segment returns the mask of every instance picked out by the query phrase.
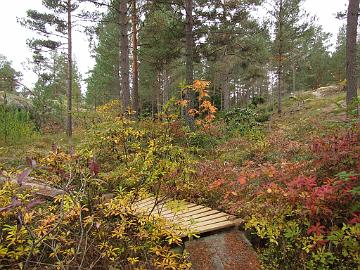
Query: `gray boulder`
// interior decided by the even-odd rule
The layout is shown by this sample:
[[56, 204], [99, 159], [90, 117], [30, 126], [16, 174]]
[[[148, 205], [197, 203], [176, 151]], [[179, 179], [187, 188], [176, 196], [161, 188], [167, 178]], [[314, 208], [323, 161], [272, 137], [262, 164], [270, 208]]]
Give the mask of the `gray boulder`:
[[[13, 93], [6, 92], [6, 104], [11, 107], [18, 108], [18, 109], [31, 110], [33, 107], [31, 100]], [[4, 91], [0, 91], [0, 105], [4, 105], [5, 103], [5, 93]]]

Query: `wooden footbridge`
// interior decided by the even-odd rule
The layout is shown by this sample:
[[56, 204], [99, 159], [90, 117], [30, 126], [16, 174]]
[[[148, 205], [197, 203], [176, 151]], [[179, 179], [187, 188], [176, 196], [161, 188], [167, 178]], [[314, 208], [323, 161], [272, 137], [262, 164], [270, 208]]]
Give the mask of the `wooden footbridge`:
[[163, 198], [159, 199], [155, 197], [149, 197], [149, 198], [139, 201], [134, 204], [135, 209], [141, 212], [147, 213], [151, 215], [161, 217], [173, 224], [179, 225], [180, 229], [180, 236], [186, 236], [186, 232], [201, 234], [217, 231], [225, 229], [239, 226], [242, 220], [226, 213], [203, 206], [187, 202], [183, 200], [179, 201]]
[[[239, 226], [242, 220], [226, 213], [215, 210], [208, 207], [187, 202], [183, 200], [173, 200], [166, 198], [150, 197], [145, 199], [135, 202], [133, 206], [135, 210], [154, 216], [163, 218], [174, 224], [179, 225], [179, 231], [180, 235], [185, 237], [189, 232], [197, 234], [202, 234]], [[35, 190], [35, 193], [43, 197], [52, 199], [56, 196], [66, 192], [43, 184], [37, 183], [35, 179], [29, 177], [27, 181], [22, 184], [23, 188]], [[18, 180], [0, 177], [0, 183], [7, 180], [14, 182]], [[107, 194], [109, 199], [111, 194]]]
[[[135, 210], [155, 217], [161, 217], [176, 225], [180, 236], [186, 239], [190, 235], [196, 234], [202, 236], [208, 236], [192, 241], [184, 241], [184, 247], [189, 253], [189, 259], [192, 264], [192, 270], [261, 270], [256, 254], [247, 240], [243, 232], [236, 230], [226, 230], [232, 228], [236, 228], [241, 224], [242, 220], [226, 213], [203, 206], [187, 202], [183, 200], [174, 200], [166, 198], [150, 197], [135, 202], [133, 206]], [[32, 189], [40, 196], [50, 199], [67, 192], [62, 190], [38, 183], [34, 179], [30, 179], [22, 184], [22, 188]], [[0, 183], [4, 181], [11, 181], [15, 182], [18, 180], [0, 177]], [[106, 194], [103, 199], [108, 200], [112, 198], [113, 194]]]

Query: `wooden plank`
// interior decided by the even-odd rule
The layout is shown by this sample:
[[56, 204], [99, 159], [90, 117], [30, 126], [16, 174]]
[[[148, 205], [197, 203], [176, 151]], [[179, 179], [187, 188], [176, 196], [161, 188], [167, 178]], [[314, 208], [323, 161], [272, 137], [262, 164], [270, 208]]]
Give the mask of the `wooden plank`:
[[158, 209], [159, 210], [164, 208], [165, 207], [165, 203], [161, 203], [155, 204], [153, 201], [152, 203], [138, 207], [140, 209], [146, 212], [150, 213], [150, 211], [154, 211], [154, 209]]
[[177, 220], [177, 224], [182, 224], [184, 227], [194, 229], [201, 228], [201, 227], [225, 221], [232, 221], [230, 216], [225, 215], [227, 214], [222, 213], [223, 215], [219, 217], [216, 217], [212, 218], [212, 216], [206, 216], [207, 220], [204, 220], [200, 221], [196, 219], [189, 218], [188, 220], [178, 221]]
[[221, 229], [230, 228], [235, 226], [237, 225], [233, 222], [229, 221], [223, 221], [225, 222], [221, 222], [204, 226], [200, 228], [197, 228], [194, 230], [195, 232], [200, 234], [212, 231], [220, 230]]
[[148, 213], [153, 210], [154, 213], [154, 209], [155, 209], [159, 210], [164, 208], [165, 203], [163, 202], [164, 203], [159, 203], [155, 205], [155, 202], [150, 202], [150, 203], [142, 205], [135, 207], [135, 209], [136, 209], [143, 212]]
[[[27, 178], [22, 184], [22, 188], [28, 189], [33, 191], [36, 194], [47, 198], [54, 199], [56, 196], [65, 194], [65, 191], [60, 189], [55, 188], [45, 184], [37, 183], [35, 179], [31, 177], [27, 177]], [[14, 182], [12, 183], [17, 183], [17, 179], [16, 178], [12, 178], [0, 177], [0, 183], [7, 181]]]
[[164, 215], [163, 215], [165, 218], [169, 216], [179, 216], [179, 217], [184, 215], [188, 215], [194, 213], [198, 211], [203, 211], [205, 207], [203, 206], [198, 205], [187, 209], [185, 209], [182, 211], [176, 212], [172, 212], [174, 211], [169, 210], [170, 214], [168, 213], [164, 213]]
[[[197, 222], [195, 221], [197, 220], [193, 218], [191, 214], [192, 213], [185, 213], [184, 215], [169, 217], [164, 217], [167, 219], [172, 222], [177, 223], [190, 224], [194, 223], [193, 221]], [[212, 213], [212, 211], [217, 211], [215, 210], [206, 210], [206, 212], [201, 211], [203, 210], [198, 210], [203, 212], [201, 212], [201, 214], [204, 216], [208, 216], [209, 214], [207, 213]], [[196, 210], [195, 212], [197, 212]]]
[[156, 202], [156, 198], [152, 197], [151, 198], [141, 201], [133, 206], [135, 206], [135, 207], [139, 208], [143, 208], [147, 206], [151, 207], [152, 208], [156, 204], [158, 205], [163, 203], [167, 201], [166, 200], [162, 200], [158, 199]]
[[150, 202], [154, 202], [154, 198], [153, 197], [149, 197], [149, 198], [138, 201], [133, 204], [134, 207], [140, 207], [144, 205], [145, 205]]
[[232, 221], [228, 219], [230, 218], [228, 217], [224, 216], [226, 217], [222, 217], [211, 219], [209, 219], [205, 221], [200, 222], [196, 222], [194, 225], [194, 228], [199, 228], [209, 225], [218, 223], [228, 221]]
[[[174, 212], [170, 210], [165, 206], [167, 205], [161, 205], [155, 207], [152, 212], [152, 214], [155, 213], [160, 215], [164, 218], [168, 219], [185, 214], [185, 213], [189, 213], [202, 208], [204, 207], [198, 206], [194, 206], [189, 209], [185, 209], [181, 211], [177, 212]], [[148, 213], [152, 210], [152, 208], [148, 207], [149, 208], [145, 208], [141, 209], [143, 212]]]
[[[221, 215], [221, 216], [226, 215], [228, 214], [222, 213], [216, 210], [210, 210], [212, 211], [203, 212], [199, 214], [190, 215], [182, 216], [179, 217], [175, 216], [173, 217], [174, 221], [178, 222], [182, 222], [188, 224], [192, 224], [198, 221], [198, 219], [209, 219], [214, 215], [222, 214]], [[216, 216], [214, 217], [218, 217], [220, 216]], [[167, 219], [169, 219], [168, 217]]]
[[[223, 212], [219, 212], [218, 210], [210, 210], [212, 211], [208, 211], [192, 215], [191, 214], [191, 218], [196, 219], [202, 218], [205, 217], [203, 218], [213, 215], [215, 215]], [[222, 213], [225, 214], [226, 216], [226, 213]]]
[[[182, 208], [181, 210], [177, 211], [175, 211], [168, 206], [167, 201], [166, 203], [162, 203], [158, 204], [155, 208], [161, 209], [163, 214], [166, 215], [164, 214], [174, 213], [172, 214], [188, 212], [195, 210], [194, 207], [199, 208], [199, 206], [194, 204], [188, 204], [183, 207]], [[145, 207], [149, 210], [150, 210], [155, 207], [154, 206], [154, 205], [151, 206], [149, 205]]]
[[[162, 200], [158, 202], [156, 206], [155, 207], [156, 202], [155, 199], [151, 200], [147, 199], [146, 202], [142, 203], [142, 201], [141, 201], [133, 206], [136, 208], [141, 208], [142, 211], [149, 211], [153, 210], [153, 212], [160, 214], [160, 213], [165, 215], [168, 214], [172, 214], [176, 212], [172, 211], [166, 204], [170, 201], [168, 200]], [[177, 212], [176, 213], [181, 213], [188, 211], [190, 211], [192, 208], [197, 206], [197, 205], [190, 203], [186, 203], [185, 201], [184, 209]]]
[[213, 211], [211, 208], [206, 207], [202, 206], [199, 206], [195, 208], [192, 208], [192, 210], [178, 215], [176, 215], [174, 216], [181, 217], [185, 217], [192, 216], [203, 213], [204, 216], [206, 212]]
[[227, 214], [222, 212], [219, 212], [214, 214], [203, 216], [197, 217], [191, 216], [190, 218], [195, 220], [195, 221], [199, 223], [200, 222], [205, 221], [211, 219], [215, 219], [221, 217], [228, 217], [230, 221], [230, 219], [233, 217]]

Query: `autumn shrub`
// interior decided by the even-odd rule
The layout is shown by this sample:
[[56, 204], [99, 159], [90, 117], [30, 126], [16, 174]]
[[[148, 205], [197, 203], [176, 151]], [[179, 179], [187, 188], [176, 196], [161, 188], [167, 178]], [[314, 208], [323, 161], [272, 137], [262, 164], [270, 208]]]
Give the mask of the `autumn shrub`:
[[[187, 269], [191, 266], [186, 259], [186, 255], [175, 254], [170, 248], [181, 244], [178, 227], [165, 221], [140, 212], [133, 207], [133, 203], [142, 198], [165, 191], [165, 185], [169, 193], [163, 195], [174, 195], [179, 186], [187, 186], [191, 172], [192, 158], [188, 151], [176, 143], [170, 131], [171, 125], [177, 120], [168, 114], [153, 122], [145, 121], [136, 123], [111, 110], [114, 106], [110, 105], [98, 113], [98, 118], [87, 132], [85, 142], [75, 148], [67, 149], [54, 144], [46, 155], [40, 154], [29, 157], [28, 162], [32, 169], [31, 175], [39, 181], [65, 191], [64, 195], [59, 196], [52, 202], [37, 201], [33, 192], [26, 194], [20, 184], [11, 184], [7, 181], [0, 185], [1, 192], [0, 207], [0, 266], [14, 269], [31, 268], [35, 269], [44, 267], [65, 269], [72, 268], [90, 269], [94, 268], [107, 269], [111, 268], [132, 269]], [[104, 196], [109, 192], [113, 194], [108, 197]]]
[[[274, 166], [274, 174], [271, 179], [261, 179], [262, 173], [255, 178], [261, 181], [251, 193], [256, 195], [251, 203], [238, 204], [238, 210], [246, 216], [245, 228], [249, 230], [263, 241], [260, 246], [263, 261], [268, 269], [336, 269], [354, 269], [360, 264], [359, 247], [360, 226], [359, 211], [360, 207], [359, 202], [359, 172], [358, 161], [359, 129], [343, 131], [335, 138], [331, 135], [316, 139], [313, 144], [312, 148], [314, 160], [302, 163], [301, 168], [297, 166]], [[244, 174], [245, 179], [250, 182], [247, 186], [253, 185], [253, 180], [249, 174]]]
[[335, 173], [343, 171], [354, 170], [360, 173], [360, 124], [356, 124], [350, 129], [343, 130], [334, 135], [328, 136], [321, 138], [316, 138], [313, 142], [312, 146], [312, 150], [316, 158], [315, 165], [319, 172], [318, 173], [326, 176], [331, 175]]
[[131, 269], [189, 269], [190, 265], [186, 260], [185, 256], [173, 253], [170, 247], [180, 244], [181, 240], [176, 232], [177, 228], [161, 219], [151, 217], [147, 214], [136, 211], [132, 205], [134, 201], [134, 193], [123, 194], [116, 197], [109, 202], [97, 204], [90, 208], [83, 200], [85, 196], [80, 189], [59, 196], [52, 202], [47, 202], [34, 198], [33, 192], [24, 192], [20, 184], [4, 181], [0, 186], [0, 268], [5, 269], [70, 269], [74, 268], [87, 269], [108, 269], [112, 268]]
[[[181, 90], [183, 94], [195, 95], [198, 100], [194, 103], [187, 99], [181, 99], [177, 101], [177, 105], [188, 115], [187, 126], [186, 132], [188, 136], [186, 138], [187, 145], [191, 147], [202, 148], [212, 147], [216, 143], [216, 139], [220, 136], [221, 132], [219, 128], [220, 125], [214, 125], [214, 122], [218, 109], [213, 103], [208, 92], [209, 81], [199, 80], [195, 80], [193, 85], [182, 86]], [[193, 104], [193, 108], [189, 106]]]
[[240, 136], [230, 138], [223, 142], [217, 145], [214, 152], [215, 152], [218, 159], [224, 162], [229, 162], [233, 163], [237, 165], [242, 165], [246, 161], [250, 160], [255, 159], [259, 162], [266, 161], [267, 155], [271, 150], [270, 145], [267, 140], [266, 135], [262, 129], [258, 128], [254, 128], [245, 132]]
[[342, 179], [328, 179], [323, 183], [314, 177], [300, 176], [288, 182], [271, 183], [260, 188], [257, 194], [256, 202], [248, 206], [250, 214], [246, 220], [245, 228], [250, 230], [260, 238], [266, 240], [265, 244], [261, 247], [263, 260], [268, 269], [299, 269], [305, 267], [309, 269], [353, 269], [360, 263], [358, 251], [360, 247], [358, 240], [360, 225], [354, 207], [359, 197], [351, 192], [356, 185], [358, 178], [353, 182], [347, 182], [348, 188], [344, 188]]
[[281, 129], [275, 129], [267, 136], [266, 140], [269, 147], [266, 153], [266, 160], [273, 162], [278, 162], [282, 160], [290, 160], [294, 161], [301, 160], [309, 160], [313, 157], [310, 152], [309, 146], [307, 142], [303, 142], [289, 136], [288, 132]]
[[184, 184], [179, 184], [175, 189], [165, 186], [164, 190], [169, 191], [170, 189], [174, 196], [185, 199], [187, 200], [219, 209], [225, 209], [226, 204], [224, 202], [224, 195], [235, 180], [239, 172], [234, 165], [227, 163], [221, 163], [218, 161], [205, 161], [194, 164], [194, 171], [191, 175], [190, 181], [189, 181]]
[[103, 122], [97, 125], [91, 130], [86, 142], [83, 147], [84, 151], [95, 158], [101, 169], [101, 178], [109, 184], [109, 189], [115, 189], [120, 186], [126, 189], [130, 189], [138, 186], [147, 187], [154, 192], [164, 183], [175, 185], [177, 181], [186, 181], [187, 175], [190, 170], [189, 166], [192, 159], [185, 149], [175, 144], [174, 139], [170, 136], [168, 123], [158, 121], [150, 126], [143, 128], [134, 122], [124, 118], [117, 118], [110, 122]]
[[[312, 142], [298, 141], [279, 129], [268, 135], [262, 132], [258, 134], [250, 132], [245, 135], [228, 141], [217, 149], [223, 161], [203, 161], [198, 164], [193, 178], [197, 185], [188, 185], [183, 195], [195, 202], [199, 202], [244, 218], [244, 228], [248, 233], [259, 253], [265, 269], [356, 269], [360, 263], [359, 250], [360, 220], [359, 216], [360, 186], [359, 154], [360, 130], [357, 125], [349, 129], [339, 129], [335, 136], [332, 131], [321, 137], [314, 138]], [[238, 161], [237, 153], [240, 153], [241, 161]]]
[[219, 137], [209, 134], [206, 130], [200, 129], [192, 132], [188, 132], [186, 140], [188, 146], [194, 148], [194, 150], [201, 150], [206, 151], [214, 147], [218, 144], [219, 140]]

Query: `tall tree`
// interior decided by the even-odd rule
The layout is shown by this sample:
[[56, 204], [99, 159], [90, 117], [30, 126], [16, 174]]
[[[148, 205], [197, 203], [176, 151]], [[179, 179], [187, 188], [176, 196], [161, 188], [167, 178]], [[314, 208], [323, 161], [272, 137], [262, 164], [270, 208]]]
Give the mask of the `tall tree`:
[[71, 0], [67, 0], [66, 10], [67, 12], [67, 44], [68, 42], [67, 51], [67, 122], [66, 120], [67, 125], [66, 129], [67, 133], [67, 136], [71, 138], [72, 136], [72, 125], [73, 127], [72, 120], [72, 89], [73, 73], [72, 52], [72, 5]]
[[[44, 123], [48, 123], [50, 122], [54, 124], [53, 126], [61, 127], [66, 124], [67, 110], [67, 92], [68, 84], [67, 79], [68, 67], [67, 56], [66, 52], [60, 53], [55, 52], [50, 54], [49, 59], [50, 60], [45, 63], [38, 62], [35, 66], [33, 71], [38, 73], [38, 79], [35, 84], [34, 88], [31, 92], [33, 104], [36, 109], [36, 118], [37, 126], [41, 128]], [[75, 60], [73, 61], [72, 78], [72, 96], [73, 104], [79, 109], [81, 102], [81, 96], [80, 81], [81, 77], [78, 71]], [[46, 63], [46, 67], [42, 66]]]
[[339, 30], [337, 37], [337, 43], [336, 41], [335, 51], [332, 53], [331, 58], [331, 67], [330, 65], [331, 74], [335, 83], [345, 80], [346, 76], [346, 25], [343, 25]]
[[43, 0], [42, 2], [44, 6], [48, 11], [43, 13], [33, 10], [27, 10], [27, 18], [21, 19], [20, 23], [41, 35], [42, 35], [43, 39], [33, 39], [28, 42], [29, 46], [33, 49], [38, 58], [43, 59], [42, 52], [47, 51], [52, 51], [64, 49], [63, 45], [66, 44], [67, 52], [67, 111], [66, 132], [68, 137], [72, 138], [72, 14], [78, 7], [78, 3], [75, 3], [76, 0]]
[[119, 22], [118, 1], [113, 1], [106, 14], [101, 17], [101, 20], [93, 30], [94, 34], [91, 36], [95, 41], [93, 47], [93, 56], [95, 61], [95, 65], [90, 71], [90, 75], [87, 80], [87, 87], [86, 100], [87, 104], [91, 105], [95, 108], [99, 105], [104, 104], [113, 99], [121, 99], [120, 63], [119, 54], [120, 37]]
[[[196, 75], [209, 79], [213, 84], [213, 99], [215, 96], [217, 106], [225, 110], [229, 109], [232, 106], [239, 103], [240, 97], [244, 97], [244, 103], [260, 91], [261, 81], [267, 77], [267, 73], [266, 64], [269, 58], [269, 46], [270, 42], [268, 31], [255, 20], [251, 16], [250, 9], [259, 2], [257, 1], [235, 1], [209, 0], [197, 5], [195, 12], [196, 23], [194, 32], [196, 37], [197, 48], [196, 52], [200, 55], [201, 59], [196, 70]], [[200, 56], [195, 55], [195, 59]], [[201, 74], [198, 69], [202, 70]]]
[[119, 0], [119, 14], [120, 36], [120, 68], [121, 80], [122, 100], [122, 104], [124, 112], [130, 107], [130, 94], [129, 71], [129, 42], [128, 29], [129, 25], [128, 10], [128, 4], [129, 0]]
[[284, 27], [284, 9], [283, 0], [280, 0], [277, 2], [278, 4], [277, 25], [276, 38], [278, 44], [277, 47], [277, 59], [276, 57], [277, 65], [277, 81], [278, 103], [278, 113], [282, 113], [282, 93], [284, 92], [283, 87], [283, 63], [284, 47], [283, 43], [284, 39], [283, 31]]
[[291, 67], [291, 63], [289, 62], [291, 54], [294, 53], [298, 39], [302, 37], [307, 30], [310, 24], [307, 20], [308, 14], [302, 10], [301, 5], [305, 0], [271, 0], [272, 8], [270, 11], [275, 27], [274, 56], [276, 70], [277, 80], [278, 111], [278, 113], [282, 113], [282, 96], [284, 93], [284, 76], [286, 72], [285, 67]]
[[132, 107], [134, 111], [138, 114], [140, 109], [139, 100], [139, 96], [138, 73], [139, 75], [138, 66], [138, 32], [137, 27], [138, 23], [137, 0], [131, 0], [131, 12], [132, 34]]
[[[185, 43], [186, 65], [186, 84], [189, 85], [193, 84], [194, 69], [193, 62], [194, 39], [193, 34], [193, 0], [184, 0], [185, 12], [185, 37], [186, 41]], [[195, 100], [194, 95], [192, 91], [186, 91], [186, 98], [189, 102], [189, 106], [185, 112], [185, 118], [187, 123], [192, 127], [194, 123], [193, 117], [189, 115], [188, 110], [194, 107]]]
[[[359, 10], [359, 6], [360, 0], [349, 0], [348, 10], [347, 14], [346, 47], [346, 66], [347, 88], [347, 93], [346, 100], [348, 109], [353, 108], [353, 103], [357, 96], [357, 65], [356, 61], [357, 33], [358, 22]], [[356, 105], [356, 112], [358, 115], [358, 108]]]
[[181, 13], [176, 7], [162, 3], [153, 3], [148, 5], [147, 9], [139, 37], [140, 42], [139, 55], [140, 64], [139, 68], [141, 80], [139, 82], [141, 98], [143, 107], [143, 112], [150, 111], [154, 114], [161, 109], [168, 100], [171, 95], [179, 97], [175, 91], [171, 91], [172, 89], [177, 90], [181, 80], [184, 65], [180, 62], [180, 58], [183, 47], [182, 41], [184, 37], [184, 26]]
[[17, 87], [20, 86], [18, 82], [21, 76], [21, 73], [17, 71], [12, 67], [12, 63], [4, 56], [0, 54], [0, 92], [15, 92]]

